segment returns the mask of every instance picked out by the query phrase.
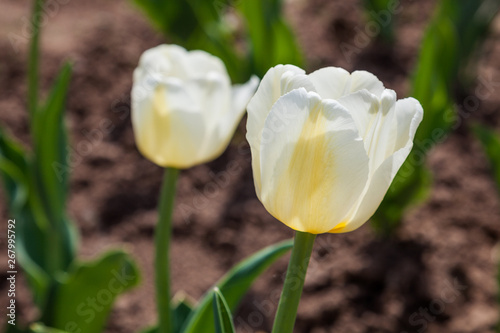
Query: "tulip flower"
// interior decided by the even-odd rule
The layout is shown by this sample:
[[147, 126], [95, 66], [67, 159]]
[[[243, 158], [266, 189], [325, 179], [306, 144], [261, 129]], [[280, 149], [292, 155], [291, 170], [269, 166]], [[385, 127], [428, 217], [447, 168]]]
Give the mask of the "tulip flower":
[[364, 71], [348, 72], [340, 68], [324, 68], [307, 75], [302, 69], [289, 65], [279, 65], [269, 70], [248, 105], [247, 136], [251, 149], [254, 180], [257, 195], [267, 210], [276, 218], [296, 231], [294, 245], [272, 333], [292, 333], [304, 281], [316, 234], [348, 232], [360, 227], [375, 213], [397, 172], [411, 151], [416, 130], [423, 117], [423, 111], [419, 102], [412, 98], [396, 100], [396, 93], [388, 89], [373, 75]]
[[158, 225], [155, 230], [155, 278], [159, 324], [158, 333], [170, 333], [173, 327], [170, 305], [169, 247], [171, 235], [171, 223], [175, 192], [179, 169], [186, 168], [212, 160], [219, 156], [226, 148], [245, 110], [246, 106], [258, 84], [258, 78], [252, 77], [246, 84], [232, 86], [224, 64], [220, 59], [202, 51], [188, 51], [177, 45], [161, 45], [144, 52], [134, 73], [132, 93], [132, 122], [137, 146], [141, 153], [147, 158], [166, 169], [160, 196]]
[[144, 52], [134, 73], [134, 82], [132, 90], [132, 122], [137, 146], [143, 155], [160, 166], [184, 169], [215, 159], [225, 150], [236, 128], [244, 113], [247, 104], [258, 84], [258, 78], [252, 77], [246, 84], [232, 86], [224, 64], [220, 59], [203, 51], [187, 51], [178, 45], [161, 45]]
[[410, 98], [396, 101], [396, 92], [384, 88], [383, 84], [373, 75], [364, 71], [356, 71], [351, 74], [340, 68], [324, 68], [307, 75], [298, 67], [279, 65], [269, 70], [248, 106], [247, 137], [251, 147], [253, 172], [256, 191], [259, 198], [270, 213], [279, 220], [293, 229], [314, 234], [347, 232], [358, 228], [374, 214], [399, 169], [412, 149], [414, 135], [423, 115], [422, 107], [417, 100]]

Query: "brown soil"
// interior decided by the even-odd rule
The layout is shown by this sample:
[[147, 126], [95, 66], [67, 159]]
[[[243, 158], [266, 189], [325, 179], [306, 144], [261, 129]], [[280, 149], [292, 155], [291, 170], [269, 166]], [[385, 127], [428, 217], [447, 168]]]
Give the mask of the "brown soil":
[[[432, 150], [428, 164], [435, 178], [429, 200], [409, 212], [396, 236], [391, 240], [377, 238], [368, 224], [353, 233], [318, 237], [299, 312], [296, 332], [390, 332], [394, 333], [413, 332], [491, 332], [499, 318], [496, 300], [497, 245], [500, 239], [500, 203], [485, 155], [465, 124], [461, 125], [451, 136]], [[107, 249], [127, 248], [137, 260], [144, 274], [140, 287], [118, 299], [105, 332], [133, 332], [156, 321], [152, 281], [152, 242], [162, 170], [142, 157], [134, 146], [129, 111], [132, 72], [142, 51], [163, 42], [161, 36], [153, 31], [142, 15], [124, 1], [112, 0], [64, 1], [47, 19], [42, 42], [42, 86], [45, 92], [64, 60], [71, 59], [75, 70], [69, 95], [67, 121], [70, 129], [73, 154], [78, 157], [73, 165], [69, 211], [81, 230], [81, 257], [90, 258]], [[265, 246], [292, 236], [292, 232], [268, 214], [257, 199], [253, 187], [249, 156], [242, 124], [229, 149], [216, 161], [181, 172], [179, 184], [172, 253], [173, 288], [196, 299], [235, 263]], [[434, 5], [432, 1], [403, 1], [396, 21], [397, 33], [395, 45], [391, 48], [372, 37], [349, 58], [339, 48], [342, 43], [353, 45], [365, 27], [360, 1], [295, 0], [288, 3], [287, 14], [305, 51], [311, 70], [327, 64], [372, 71], [402, 97], [408, 90], [408, 79], [418, 51], [419, 42]], [[21, 42], [17, 53], [8, 40], [9, 33], [22, 34], [29, 9], [26, 2], [1, 0], [0, 23], [0, 121], [17, 137], [29, 147], [25, 83], [26, 43]], [[239, 332], [269, 331], [286, 267], [285, 258], [271, 268], [254, 286], [235, 315]], [[480, 78], [497, 77], [500, 70], [500, 24], [497, 20], [480, 62]], [[469, 119], [482, 120], [500, 128], [500, 96], [490, 93]], [[25, 322], [36, 317], [25, 284], [20, 281], [18, 316]], [[3, 308], [6, 301], [6, 251], [0, 251], [0, 303]], [[9, 216], [3, 198], [0, 204], [1, 221], [6, 221]], [[3, 227], [0, 248], [5, 249], [5, 231]]]

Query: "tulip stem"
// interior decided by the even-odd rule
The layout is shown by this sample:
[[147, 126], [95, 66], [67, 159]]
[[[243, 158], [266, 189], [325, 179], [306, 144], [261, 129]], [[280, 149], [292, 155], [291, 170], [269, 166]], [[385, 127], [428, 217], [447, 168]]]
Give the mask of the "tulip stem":
[[287, 272], [274, 323], [272, 333], [292, 333], [294, 328], [297, 311], [303, 288], [305, 278], [311, 255], [316, 235], [304, 232], [297, 231], [295, 237], [294, 244]]
[[170, 305], [170, 275], [169, 254], [171, 234], [171, 226], [176, 188], [176, 184], [179, 172], [179, 170], [174, 168], [167, 168], [165, 171], [160, 197], [159, 208], [159, 217], [155, 232], [155, 246], [156, 250], [155, 263], [155, 271], [156, 293], [158, 317], [158, 333], [168, 333], [172, 332], [172, 319]]

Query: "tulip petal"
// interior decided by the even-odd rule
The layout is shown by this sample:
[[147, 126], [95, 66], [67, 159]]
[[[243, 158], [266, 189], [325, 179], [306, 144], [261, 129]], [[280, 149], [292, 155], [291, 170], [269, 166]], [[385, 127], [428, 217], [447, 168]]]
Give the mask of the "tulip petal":
[[349, 93], [359, 91], [365, 89], [378, 97], [381, 97], [384, 90], [385, 89], [383, 83], [373, 74], [366, 71], [354, 71], [351, 75], [351, 82], [350, 89]]
[[261, 201], [272, 215], [295, 230], [313, 233], [324, 233], [345, 222], [345, 218], [352, 206], [356, 204], [365, 187], [368, 176], [368, 158], [353, 119], [344, 107], [332, 100], [322, 100], [318, 94], [302, 89], [294, 90], [280, 98], [272, 108], [266, 120], [262, 134], [260, 167], [262, 179]]
[[251, 147], [253, 175], [257, 194], [259, 196], [261, 186], [260, 175], [260, 139], [266, 118], [275, 102], [284, 94], [298, 88], [303, 87], [310, 91], [314, 91], [314, 87], [310, 82], [305, 74], [304, 70], [292, 65], [279, 65], [270, 69], [263, 78], [255, 94], [248, 104], [247, 108], [248, 112], [247, 127], [247, 133], [246, 137]]
[[343, 96], [365, 89], [379, 98], [384, 90], [383, 83], [374, 75], [365, 71], [356, 71], [351, 74], [342, 68], [334, 67], [326, 67], [309, 74], [309, 78], [315, 87], [316, 90], [323, 99], [333, 99], [337, 100]]
[[144, 77], [154, 75], [161, 77], [175, 77], [181, 79], [187, 79], [186, 72], [190, 66], [186, 61], [187, 50], [177, 45], [167, 45], [163, 44], [145, 51], [141, 57], [139, 63], [139, 65], [134, 73], [134, 81], [141, 81]]
[[137, 145], [142, 154], [158, 165], [166, 167], [188, 168], [197, 163], [199, 149], [204, 140], [206, 129], [202, 120], [200, 122], [200, 113], [195, 104], [191, 103], [186, 104], [190, 97], [189, 91], [177, 82], [170, 79], [157, 85], [153, 93], [143, 98], [133, 100], [132, 119]]
[[[226, 122], [222, 125], [223, 130], [227, 130], [228, 127], [235, 127], [237, 126], [247, 107], [248, 103], [254, 94], [256, 89], [259, 84], [259, 78], [253, 75], [245, 84], [239, 85], [234, 85], [232, 89], [231, 106], [230, 110], [226, 116], [227, 118]], [[234, 129], [230, 132], [234, 132]]]
[[346, 107], [350, 112], [363, 139], [366, 151], [370, 158], [371, 174], [375, 171], [383, 161], [394, 153], [397, 133], [397, 123], [395, 120], [395, 111], [396, 95], [394, 91], [388, 89], [383, 92], [380, 101], [377, 97], [366, 90], [362, 90], [343, 97], [339, 99], [339, 103]]
[[199, 50], [189, 51], [178, 45], [167, 45], [163, 44], [145, 51], [141, 57], [138, 67], [134, 74], [134, 81], [142, 80], [145, 76], [156, 75], [162, 77], [175, 77], [184, 80], [190, 80], [204, 78], [211, 73], [217, 73], [230, 84], [228, 75], [224, 63], [218, 58], [204, 51]]
[[349, 221], [344, 228], [329, 231], [332, 233], [342, 233], [352, 231], [358, 228], [366, 222], [376, 211], [382, 201], [396, 174], [406, 159], [410, 152], [412, 147], [412, 141], [409, 145], [399, 150], [383, 162], [370, 179], [366, 192], [363, 196]]
[[396, 152], [384, 161], [378, 168], [370, 178], [369, 183], [357, 207], [353, 210], [352, 217], [345, 228], [329, 231], [333, 233], [344, 232], [355, 230], [368, 220], [376, 211], [382, 201], [394, 178], [411, 151], [415, 134], [418, 127], [423, 117], [423, 109], [419, 102], [413, 98], [407, 98], [396, 102], [395, 111], [397, 121], [394, 122], [397, 128], [392, 131], [397, 133], [396, 144]]
[[229, 117], [228, 119], [229, 127], [234, 123], [239, 121], [243, 115], [250, 100], [254, 94], [256, 90], [259, 83], [258, 77], [252, 76], [249, 81], [242, 85], [234, 85], [232, 89], [232, 96], [230, 112], [229, 112], [233, 118]]
[[397, 150], [402, 148], [408, 145], [409, 141], [413, 141], [418, 126], [422, 120], [423, 116], [423, 109], [420, 103], [415, 99], [410, 97], [396, 101], [397, 132], [397, 138], [395, 148]]
[[[183, 86], [188, 95], [187, 99], [178, 100], [182, 104], [184, 108], [193, 108], [199, 112], [201, 119], [199, 120], [204, 122], [209, 131], [213, 131], [219, 126], [220, 122], [230, 110], [231, 104], [231, 86], [226, 77], [214, 72], [212, 72], [203, 78], [196, 79], [183, 82]], [[169, 103], [175, 102], [169, 98]], [[177, 97], [172, 96], [173, 100]]]
[[230, 85], [229, 76], [225, 66], [221, 59], [208, 53], [204, 51], [199, 50], [195, 50], [190, 52], [185, 51], [187, 57], [185, 61], [189, 64], [189, 68], [187, 68], [187, 73], [190, 78], [197, 78], [204, 77], [210, 73], [217, 73], [221, 75]]
[[212, 121], [215, 121], [216, 128], [212, 130], [210, 134], [203, 143], [203, 150], [214, 152], [205, 158], [207, 161], [219, 155], [225, 150], [235, 131], [246, 109], [246, 107], [250, 99], [253, 95], [259, 83], [259, 79], [255, 76], [252, 76], [249, 81], [241, 85], [234, 85], [232, 88], [230, 106], [225, 108], [220, 105], [220, 109], [224, 110], [219, 116], [215, 117], [216, 112], [215, 111], [207, 115], [213, 118]]
[[336, 100], [344, 95], [345, 95], [346, 89], [350, 92], [349, 90], [350, 84], [350, 80], [351, 76], [349, 72], [344, 69], [337, 67], [326, 67], [309, 74], [309, 78], [314, 85], [319, 95], [324, 99], [334, 99]]

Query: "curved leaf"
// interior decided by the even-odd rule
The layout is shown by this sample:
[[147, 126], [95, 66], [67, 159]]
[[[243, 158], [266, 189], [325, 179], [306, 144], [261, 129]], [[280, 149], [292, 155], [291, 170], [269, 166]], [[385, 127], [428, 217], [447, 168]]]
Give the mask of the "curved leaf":
[[[288, 240], [283, 242], [270, 246], [260, 251], [241, 262], [228, 272], [216, 285], [225, 296], [229, 309], [234, 311], [242, 298], [257, 277], [274, 262], [290, 250], [293, 246], [293, 240]], [[215, 333], [213, 309], [211, 305], [213, 298], [213, 290], [210, 290], [202, 299], [200, 303], [190, 316], [182, 332], [185, 333], [197, 333], [201, 332], [208, 333]]]
[[139, 280], [139, 272], [135, 264], [128, 254], [120, 251], [112, 251], [95, 261], [77, 265], [74, 269], [56, 290], [53, 305], [52, 317], [48, 323], [51, 327], [73, 331], [77, 330], [81, 333], [90, 333], [101, 332], [103, 328], [114, 301], [117, 296], [138, 284]]

